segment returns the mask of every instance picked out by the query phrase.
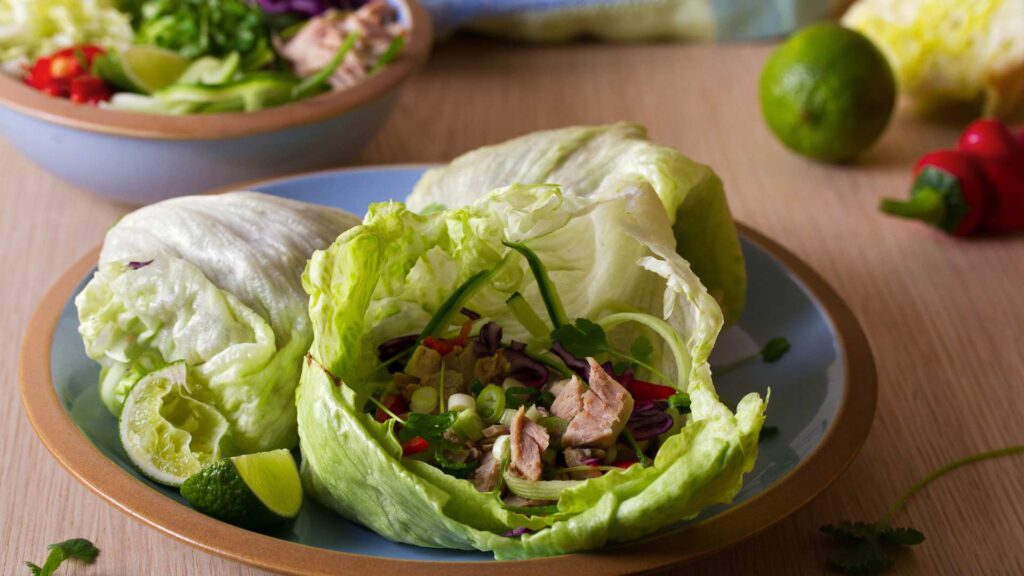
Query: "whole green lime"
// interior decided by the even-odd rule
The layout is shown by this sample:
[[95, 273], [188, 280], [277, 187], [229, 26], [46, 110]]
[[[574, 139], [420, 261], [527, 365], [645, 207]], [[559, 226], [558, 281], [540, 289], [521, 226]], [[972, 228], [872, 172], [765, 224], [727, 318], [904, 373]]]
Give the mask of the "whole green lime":
[[871, 146], [886, 128], [895, 106], [897, 95], [896, 79], [884, 56], [868, 38], [857, 32], [835, 24], [819, 24], [804, 28], [778, 47], [770, 56], [760, 78], [760, 100], [763, 114], [772, 131], [790, 149], [812, 158], [830, 162], [840, 162], [852, 159]]

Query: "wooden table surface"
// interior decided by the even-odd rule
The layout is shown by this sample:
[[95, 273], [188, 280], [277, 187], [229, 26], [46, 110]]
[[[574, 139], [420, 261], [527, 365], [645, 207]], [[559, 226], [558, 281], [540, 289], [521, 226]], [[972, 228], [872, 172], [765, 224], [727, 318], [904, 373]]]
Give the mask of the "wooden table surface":
[[[785, 151], [766, 130], [759, 113], [755, 86], [768, 46], [574, 46], [528, 48], [470, 39], [440, 46], [424, 72], [409, 85], [384, 129], [359, 160], [362, 164], [445, 161], [462, 152], [531, 131], [568, 125], [631, 120], [647, 124], [652, 138], [713, 166], [724, 180], [735, 216], [778, 241], [811, 265], [845, 298], [860, 320], [875, 350], [881, 395], [873, 430], [862, 452], [845, 475], [806, 508], [761, 535], [712, 558], [675, 570], [672, 574], [812, 574], [824, 572], [825, 542], [817, 527], [842, 519], [877, 519], [907, 486], [936, 466], [955, 457], [1024, 440], [1024, 238], [957, 241], [920, 226], [880, 216], [875, 209], [879, 197], [904, 194], [914, 160], [928, 149], [953, 145], [960, 126], [928, 124], [902, 109], [879, 144], [855, 165], [835, 167], [812, 163]], [[39, 443], [22, 411], [16, 388], [16, 361], [21, 333], [43, 291], [74, 261], [101, 240], [106, 229], [126, 209], [70, 187], [32, 165], [4, 142], [0, 142], [0, 415], [0, 574], [25, 574], [22, 560], [42, 561], [48, 543], [79, 536], [93, 539], [103, 551], [94, 567], [68, 569], [63, 574], [258, 574], [263, 572], [199, 552], [139, 523], [104, 503], [65, 472]], [[912, 501], [900, 520], [925, 531], [928, 540], [900, 561], [893, 574], [1024, 574], [1024, 456], [980, 464], [954, 473]]]

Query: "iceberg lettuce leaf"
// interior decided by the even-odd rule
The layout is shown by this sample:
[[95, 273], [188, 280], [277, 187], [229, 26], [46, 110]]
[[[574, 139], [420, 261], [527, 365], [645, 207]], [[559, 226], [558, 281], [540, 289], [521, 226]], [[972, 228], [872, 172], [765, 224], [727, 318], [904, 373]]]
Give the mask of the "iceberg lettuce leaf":
[[647, 185], [657, 193], [672, 224], [678, 252], [690, 265], [724, 310], [727, 323], [733, 323], [742, 314], [746, 295], [746, 277], [743, 256], [721, 181], [710, 168], [689, 159], [676, 150], [650, 143], [643, 126], [621, 123], [607, 126], [575, 127], [534, 133], [493, 146], [486, 147], [467, 153], [445, 166], [427, 171], [406, 201], [416, 211], [439, 205], [453, 208], [468, 205], [495, 188], [512, 184], [557, 184], [568, 194], [599, 199], [616, 198], [627, 190]]

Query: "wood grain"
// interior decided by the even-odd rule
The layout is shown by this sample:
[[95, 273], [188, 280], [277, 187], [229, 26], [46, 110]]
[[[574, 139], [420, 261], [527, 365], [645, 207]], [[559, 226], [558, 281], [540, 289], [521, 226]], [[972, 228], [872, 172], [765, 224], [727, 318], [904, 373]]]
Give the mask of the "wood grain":
[[[1024, 237], [960, 242], [915, 225], [879, 216], [875, 209], [879, 197], [904, 193], [913, 161], [924, 151], [953, 144], [960, 126], [925, 123], [902, 109], [881, 142], [856, 165], [840, 167], [813, 164], [783, 150], [765, 129], [757, 107], [756, 83], [768, 46], [715, 47], [672, 45], [628, 46], [583, 45], [531, 48], [463, 39], [440, 47], [422, 74], [410, 84], [382, 133], [361, 157], [360, 163], [444, 161], [466, 150], [534, 130], [574, 124], [632, 120], [647, 124], [653, 138], [714, 166], [725, 181], [735, 215], [795, 252], [830, 282], [856, 312], [875, 350], [881, 388], [877, 420], [865, 449], [846, 475], [802, 512], [764, 534], [716, 557], [676, 570], [674, 574], [812, 574], [824, 572], [825, 547], [818, 526], [841, 519], [871, 519], [879, 517], [900, 492], [933, 467], [960, 455], [1024, 440], [1024, 310], [1019, 301], [1024, 283]], [[0, 405], [0, 573], [19, 574], [22, 559], [42, 560], [48, 543], [79, 535], [94, 539], [104, 551], [95, 567], [66, 569], [68, 575], [173, 574], [262, 574], [256, 570], [198, 552], [161, 535], [104, 504], [59, 467], [35, 437], [17, 401], [15, 364], [21, 332], [44, 289], [103, 236], [104, 231], [126, 209], [73, 189], [31, 165], [5, 143], [0, 143], [0, 386], [4, 392]], [[1024, 574], [1024, 457], [962, 469], [918, 496], [899, 519], [924, 530], [929, 540], [900, 562], [894, 574]]]

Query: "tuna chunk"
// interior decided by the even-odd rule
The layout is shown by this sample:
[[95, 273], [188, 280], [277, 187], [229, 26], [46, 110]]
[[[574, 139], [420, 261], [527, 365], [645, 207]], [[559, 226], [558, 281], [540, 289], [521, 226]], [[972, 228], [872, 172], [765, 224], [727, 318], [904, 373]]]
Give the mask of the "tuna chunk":
[[511, 425], [511, 459], [510, 472], [522, 478], [535, 481], [541, 479], [543, 466], [542, 455], [549, 445], [549, 436], [546, 429], [527, 418], [525, 414], [525, 407], [520, 407]]
[[587, 358], [590, 368], [589, 388], [583, 395], [583, 409], [571, 420], [562, 440], [563, 447], [580, 447], [589, 446], [606, 448], [612, 446], [628, 420], [633, 408], [633, 400], [628, 391], [606, 373], [593, 358]]
[[494, 457], [489, 450], [484, 456], [482, 461], [475, 471], [471, 479], [475, 488], [481, 492], [490, 492], [496, 487], [501, 469], [500, 461]]
[[573, 375], [571, 379], [562, 383], [561, 389], [551, 406], [551, 410], [552, 414], [565, 420], [571, 422], [583, 408], [583, 398], [585, 391], [585, 387], [578, 377]]
[[425, 346], [419, 346], [415, 350], [404, 371], [408, 375], [424, 380], [432, 375], [440, 372], [442, 358], [440, 354], [434, 350]]
[[474, 377], [483, 383], [488, 384], [492, 383], [500, 385], [505, 379], [510, 369], [510, 364], [505, 358], [502, 351], [498, 350], [496, 354], [489, 356], [477, 359], [474, 368]]

